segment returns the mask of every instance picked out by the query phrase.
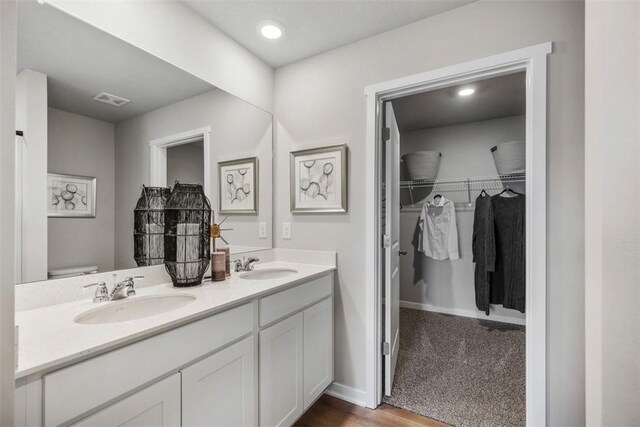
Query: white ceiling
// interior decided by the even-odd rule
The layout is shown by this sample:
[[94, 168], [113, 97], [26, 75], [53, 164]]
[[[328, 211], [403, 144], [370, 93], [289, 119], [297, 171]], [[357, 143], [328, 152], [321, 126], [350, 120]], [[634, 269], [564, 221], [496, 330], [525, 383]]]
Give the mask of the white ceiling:
[[[525, 72], [513, 74], [482, 80], [460, 86], [449, 87], [397, 99], [392, 101], [395, 115], [401, 132], [467, 123], [525, 114], [526, 110]], [[473, 87], [477, 90], [473, 95], [466, 97], [460, 97], [457, 93], [460, 87]]]
[[[245, 1], [231, 0], [181, 0], [216, 27], [273, 67], [280, 67], [337, 47], [345, 45], [461, 6], [475, 0], [305, 0], [295, 1], [249, 0]], [[268, 40], [261, 36], [256, 27], [259, 21], [271, 19], [284, 23], [286, 33], [280, 40]]]
[[[110, 122], [116, 123], [141, 114], [211, 90], [215, 87], [174, 66], [47, 5], [40, 5], [33, 1], [18, 2], [18, 71], [27, 68], [46, 74], [48, 79], [49, 106], [63, 110]], [[129, 104], [117, 107], [95, 101], [91, 98], [102, 91], [132, 100]]]

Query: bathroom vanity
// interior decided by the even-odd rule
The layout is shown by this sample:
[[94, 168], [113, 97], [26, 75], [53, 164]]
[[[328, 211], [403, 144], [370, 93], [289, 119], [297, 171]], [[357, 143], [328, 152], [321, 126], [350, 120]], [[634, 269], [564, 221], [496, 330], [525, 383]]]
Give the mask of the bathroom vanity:
[[[17, 312], [19, 330], [16, 400], [16, 426], [99, 425], [212, 426], [290, 426], [323, 392], [333, 379], [333, 278], [335, 265], [315, 265], [276, 261], [261, 264], [251, 273], [234, 273], [225, 282], [206, 282], [195, 288], [174, 288], [165, 283], [137, 289], [137, 295], [123, 300], [99, 303], [84, 299]], [[168, 307], [167, 311], [146, 315], [148, 308], [136, 309], [137, 302], [155, 300]], [[100, 316], [86, 317], [97, 310], [106, 312]]]

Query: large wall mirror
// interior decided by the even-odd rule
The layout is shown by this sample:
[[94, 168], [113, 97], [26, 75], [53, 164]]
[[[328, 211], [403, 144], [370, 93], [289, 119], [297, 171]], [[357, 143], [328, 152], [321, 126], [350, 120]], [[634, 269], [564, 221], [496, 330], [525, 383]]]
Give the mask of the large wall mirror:
[[225, 218], [223, 235], [234, 254], [272, 248], [272, 115], [164, 61], [45, 4], [18, 2], [18, 57], [16, 111], [17, 220], [17, 282], [46, 280], [54, 275], [74, 274], [78, 269], [108, 271], [136, 267], [134, 256], [134, 210], [143, 186], [173, 186], [175, 182], [202, 184], [212, 206], [216, 223]]

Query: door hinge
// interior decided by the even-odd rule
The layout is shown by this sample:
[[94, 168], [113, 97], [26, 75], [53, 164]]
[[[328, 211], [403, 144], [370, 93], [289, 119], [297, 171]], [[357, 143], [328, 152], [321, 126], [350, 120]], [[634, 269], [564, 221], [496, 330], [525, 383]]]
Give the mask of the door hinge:
[[383, 127], [382, 130], [382, 137], [383, 141], [387, 141], [390, 140], [390, 128], [386, 127]]
[[385, 234], [383, 235], [382, 236], [382, 246], [383, 248], [387, 248], [390, 247], [391, 241], [390, 236], [386, 234]]
[[382, 345], [382, 355], [389, 355], [390, 353], [390, 345], [387, 341], [381, 343]]

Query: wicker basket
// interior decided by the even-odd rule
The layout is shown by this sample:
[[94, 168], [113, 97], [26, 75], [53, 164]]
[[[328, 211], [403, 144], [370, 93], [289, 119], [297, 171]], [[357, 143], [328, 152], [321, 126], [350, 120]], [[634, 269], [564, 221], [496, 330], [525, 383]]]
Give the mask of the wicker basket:
[[492, 147], [491, 149], [495, 165], [499, 175], [519, 173], [524, 173], [526, 168], [525, 163], [525, 143], [522, 141], [514, 141], [505, 143]]
[[438, 171], [441, 153], [437, 151], [418, 151], [403, 155], [402, 159], [404, 163], [410, 180], [423, 180], [436, 179]]

